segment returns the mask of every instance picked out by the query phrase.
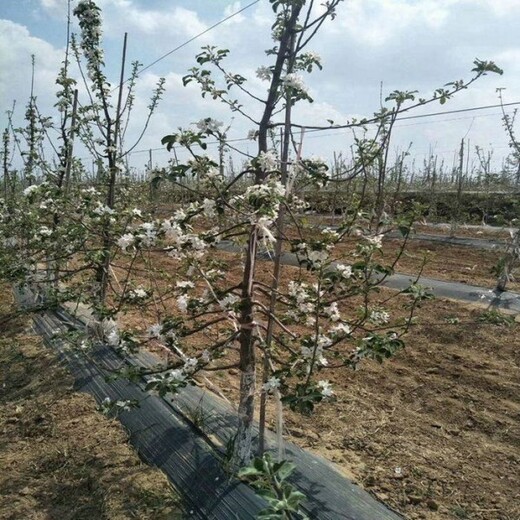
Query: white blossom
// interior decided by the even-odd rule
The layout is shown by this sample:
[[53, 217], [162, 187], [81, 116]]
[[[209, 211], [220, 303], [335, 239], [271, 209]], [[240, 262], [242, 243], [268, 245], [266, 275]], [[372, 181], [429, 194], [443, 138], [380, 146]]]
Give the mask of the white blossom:
[[211, 166], [202, 174], [206, 179], [211, 180], [215, 180], [219, 178], [220, 176], [220, 171], [217, 167]]
[[344, 323], [341, 323], [337, 324], [329, 330], [333, 334], [335, 334], [348, 335], [352, 333], [352, 330], [350, 326]]
[[128, 296], [129, 300], [140, 300], [145, 298], [149, 295], [148, 294], [145, 289], [144, 289], [140, 287], [129, 291]]
[[278, 159], [275, 152], [272, 150], [268, 150], [267, 152], [261, 151], [257, 158], [258, 163], [262, 171], [266, 172], [275, 170], [277, 166]]
[[183, 209], [179, 209], [177, 210], [176, 210], [173, 216], [173, 220], [177, 222], [177, 221], [181, 221], [185, 220], [187, 216], [185, 211]]
[[281, 384], [280, 379], [274, 376], [273, 376], [267, 380], [262, 386], [263, 390], [268, 393], [272, 392], [274, 390], [279, 388]]
[[205, 198], [203, 201], [203, 212], [206, 217], [210, 218], [215, 217], [216, 213], [215, 209], [216, 207], [216, 203], [215, 201], [211, 199]]
[[107, 336], [106, 334], [106, 340], [109, 346], [115, 347], [118, 346], [120, 342], [120, 338], [119, 334], [117, 330], [113, 330], [115, 331], [111, 331]]
[[193, 372], [194, 372], [198, 365], [198, 360], [195, 358], [189, 358], [185, 360], [185, 362], [183, 368], [184, 371], [189, 374]]
[[382, 246], [382, 241], [384, 237], [384, 235], [382, 234], [378, 234], [380, 235], [377, 235], [365, 237], [368, 243], [376, 248], [381, 248]]
[[272, 72], [270, 68], [265, 66], [262, 66], [256, 69], [256, 75], [260, 80], [265, 81], [270, 81], [272, 76]]
[[156, 338], [161, 339], [162, 337], [162, 326], [159, 322], [155, 324], [150, 326], [147, 330], [147, 334], [149, 338]]
[[[314, 358], [321, 366], [328, 366], [328, 360], [324, 356], [323, 351], [323, 347], [331, 344], [332, 342], [329, 337], [321, 336], [322, 339], [318, 338], [318, 342], [315, 347], [311, 347], [303, 346], [300, 347], [300, 352], [302, 356], [305, 360], [310, 361]], [[326, 341], [323, 340], [326, 338]]]
[[344, 278], [350, 278], [352, 275], [352, 267], [348, 265], [340, 264], [336, 264], [335, 268], [338, 273]]
[[186, 374], [183, 370], [179, 369], [169, 370], [165, 375], [160, 375], [153, 377], [149, 378], [149, 383], [183, 383], [186, 379]]
[[176, 283], [176, 287], [180, 289], [186, 290], [191, 289], [195, 287], [194, 283], [190, 281], [179, 281]]
[[164, 220], [161, 225], [161, 229], [164, 233], [166, 239], [173, 242], [177, 241], [183, 233], [182, 230], [178, 224], [169, 220]]
[[387, 311], [377, 310], [372, 310], [369, 315], [368, 320], [372, 323], [376, 325], [380, 325], [385, 324], [389, 322], [390, 316], [388, 312]]
[[144, 223], [140, 226], [140, 230], [139, 236], [144, 246], [148, 247], [154, 245], [157, 238], [157, 232], [153, 223]]
[[338, 321], [339, 321], [341, 317], [337, 302], [332, 302], [329, 306], [324, 308], [325, 313], [333, 322]]
[[231, 293], [227, 295], [223, 298], [223, 299], [219, 301], [219, 306], [224, 310], [228, 310], [234, 306], [240, 299], [237, 295]]
[[284, 86], [290, 88], [300, 92], [307, 93], [307, 88], [301, 75], [295, 73], [287, 74], [283, 80]]
[[176, 369], [171, 371], [168, 373], [168, 379], [173, 381], [176, 382], [180, 382], [185, 381], [186, 377], [185, 373], [181, 370], [180, 369]]
[[324, 262], [326, 262], [329, 256], [327, 251], [324, 250], [320, 251], [312, 250], [307, 253], [307, 256], [309, 260], [313, 265], [317, 267], [321, 266]]
[[338, 233], [335, 229], [330, 228], [326, 227], [328, 228], [324, 228], [321, 232], [324, 236], [328, 238], [328, 239], [335, 240], [339, 238], [339, 234]]
[[132, 246], [133, 245], [135, 241], [135, 237], [131, 233], [127, 233], [119, 238], [117, 242], [117, 245], [124, 251], [126, 251], [128, 247]]
[[264, 216], [259, 218], [256, 222], [252, 222], [257, 226], [259, 233], [259, 237], [262, 239], [266, 239], [270, 242], [273, 243], [277, 240], [269, 229], [269, 228], [273, 223], [273, 219]]
[[328, 336], [321, 334], [318, 336], [317, 343], [318, 347], [321, 348], [327, 347], [331, 345], [332, 343], [332, 341]]
[[52, 234], [52, 230], [50, 229], [46, 226], [42, 226], [38, 231], [38, 234], [41, 236], [49, 236]]
[[188, 297], [185, 295], [180, 295], [177, 299], [177, 305], [179, 309], [182, 313], [187, 313], [188, 305]]
[[104, 338], [110, 346], [118, 346], [120, 339], [119, 333], [118, 326], [116, 321], [110, 318], [105, 318], [101, 323], [101, 327], [103, 332]]
[[315, 63], [319, 65], [321, 65], [322, 61], [322, 57], [317, 53], [312, 51], [310, 51], [306, 53], [306, 56]]
[[320, 380], [318, 383], [318, 387], [320, 387], [322, 396], [327, 397], [331, 397], [333, 394], [332, 386], [328, 380]]
[[114, 210], [111, 208], [98, 202], [98, 203], [97, 207], [92, 212], [100, 216], [106, 215], [110, 215], [114, 214]]
[[210, 118], [205, 118], [207, 119], [202, 119], [197, 122], [196, 124], [197, 128], [203, 132], [215, 132], [219, 131], [219, 128], [223, 126], [223, 122]]
[[24, 196], [28, 196], [37, 191], [38, 191], [39, 186], [37, 185], [32, 185], [23, 190], [23, 192]]

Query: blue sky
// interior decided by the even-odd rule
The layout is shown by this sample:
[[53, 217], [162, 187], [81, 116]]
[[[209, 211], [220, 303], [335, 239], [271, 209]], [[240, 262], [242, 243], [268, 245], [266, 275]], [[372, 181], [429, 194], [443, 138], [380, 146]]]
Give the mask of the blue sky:
[[[520, 25], [520, 0], [345, 0], [338, 10], [337, 19], [327, 24], [310, 48], [323, 56], [324, 70], [305, 78], [315, 99], [314, 105], [300, 105], [295, 115], [297, 122], [326, 125], [326, 118], [340, 123], [353, 116], [366, 116], [378, 109], [381, 89], [385, 93], [398, 89], [419, 90], [423, 96], [450, 81], [469, 77], [474, 58], [493, 60], [506, 71], [503, 77], [489, 76], [444, 106], [435, 105], [421, 111], [426, 112], [464, 108], [497, 103], [496, 87], [506, 87], [504, 95], [507, 102], [520, 101], [520, 41], [517, 36]], [[270, 44], [271, 11], [267, 0], [261, 2], [143, 73], [137, 93], [136, 119], [142, 119], [152, 86], [161, 74], [167, 77], [167, 92], [139, 149], [159, 148], [161, 136], [201, 118], [211, 116], [232, 124], [230, 136], [243, 138], [252, 125], [229, 114], [223, 106], [201, 99], [195, 87], [181, 88], [181, 78], [195, 62], [194, 57], [202, 44], [213, 44], [230, 49], [229, 67], [249, 79], [252, 88], [261, 94], [265, 86], [254, 76], [257, 66], [270, 64], [263, 51]], [[36, 92], [42, 113], [52, 114], [54, 82], [63, 54], [65, 39], [66, 0], [1, 0], [0, 5], [0, 82], [1, 122], [4, 127], [4, 114], [15, 98], [18, 104], [16, 116], [21, 116], [29, 94], [30, 54], [36, 54]], [[229, 14], [248, 4], [251, 0], [100, 0], [105, 20], [104, 36], [109, 77], [116, 78], [123, 32], [129, 32], [129, 61], [136, 59], [147, 64]], [[472, 146], [493, 147], [496, 164], [507, 152], [507, 139], [501, 125], [499, 109], [403, 122], [396, 131], [394, 145], [402, 149], [412, 142], [411, 157], [420, 163], [431, 148], [451, 165], [461, 138], [467, 136]], [[305, 138], [304, 152], [332, 158], [333, 151], [347, 151], [351, 140], [350, 132], [329, 133]], [[157, 151], [155, 159], [159, 165], [168, 159], [167, 152]], [[135, 154], [132, 161], [137, 167], [145, 163], [144, 155]], [[129, 141], [138, 131], [137, 124], [130, 132]], [[255, 145], [246, 143], [246, 149], [252, 152]]]

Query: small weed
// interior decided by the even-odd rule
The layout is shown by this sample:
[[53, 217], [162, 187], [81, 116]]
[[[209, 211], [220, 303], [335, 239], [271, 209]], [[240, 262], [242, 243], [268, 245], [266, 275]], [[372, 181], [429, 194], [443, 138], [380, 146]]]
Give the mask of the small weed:
[[501, 312], [495, 309], [491, 309], [482, 313], [476, 320], [482, 323], [487, 323], [499, 326], [512, 326], [515, 321], [514, 316], [508, 315]]
[[458, 505], [451, 507], [451, 512], [454, 516], [456, 518], [463, 520], [468, 519], [470, 518], [469, 514], [465, 509]]
[[445, 317], [444, 320], [446, 323], [455, 325], [460, 323], [460, 318], [459, 318], [455, 316], [451, 315]]
[[197, 405], [192, 407], [188, 407], [184, 410], [184, 414], [193, 425], [194, 427], [203, 432], [206, 432], [209, 421], [215, 413], [206, 411], [202, 403], [204, 396], [202, 396], [199, 401]]

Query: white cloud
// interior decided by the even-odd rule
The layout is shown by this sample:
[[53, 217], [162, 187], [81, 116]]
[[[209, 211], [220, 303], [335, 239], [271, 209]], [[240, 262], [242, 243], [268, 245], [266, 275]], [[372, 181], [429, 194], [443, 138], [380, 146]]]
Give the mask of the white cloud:
[[54, 83], [63, 55], [62, 51], [56, 49], [44, 40], [31, 36], [27, 28], [8, 20], [0, 20], [0, 47], [3, 51], [0, 55], [0, 70], [10, 72], [0, 75], [0, 96], [8, 105], [13, 100], [17, 101], [19, 107], [28, 101], [30, 94], [31, 62], [31, 56], [35, 55], [35, 93], [42, 102], [42, 108], [48, 108], [52, 101], [51, 97], [54, 87]]
[[67, 12], [68, 5], [67, 0], [40, 0], [43, 9], [52, 15], [62, 15]]
[[[224, 17], [228, 17], [241, 10], [242, 6], [240, 1], [236, 1], [228, 5], [227, 5], [224, 11]], [[246, 16], [242, 13], [233, 16], [230, 20], [226, 21], [226, 25], [235, 25], [240, 24], [246, 22]]]
[[[519, 101], [518, 86], [520, 82], [520, 45], [516, 36], [520, 20], [520, 0], [349, 0], [340, 4], [336, 20], [327, 22], [309, 48], [323, 55], [324, 71], [304, 77], [316, 101], [313, 105], [299, 104], [295, 110], [296, 121], [311, 124], [326, 124], [326, 118], [340, 122], [354, 114], [368, 116], [379, 108], [379, 89], [382, 81], [384, 94], [395, 89], [420, 90], [424, 95], [449, 81], [468, 77], [474, 57], [494, 60], [506, 70], [503, 78], [490, 75], [446, 105], [428, 105], [422, 113], [497, 103], [495, 88], [505, 85], [507, 101]], [[159, 63], [145, 73], [138, 84], [134, 126], [129, 129], [129, 143], [145, 115], [150, 93], [159, 75], [167, 76], [167, 90], [140, 148], [159, 148], [161, 136], [202, 117], [211, 116], [227, 122], [233, 117], [222, 104], [201, 98], [196, 84], [183, 88], [181, 78], [195, 63], [194, 56], [202, 45], [212, 44], [231, 49], [226, 64], [230, 69], [249, 78], [248, 86], [256, 95], [265, 96], [266, 84], [256, 80], [256, 66], [270, 64], [271, 57], [265, 56], [264, 49], [273, 45], [270, 35], [273, 13], [268, 1], [262, 1]], [[129, 60], [139, 58], [145, 65], [207, 28], [215, 21], [240, 9], [247, 2], [231, 0], [217, 13], [212, 3], [211, 13], [184, 0], [175, 3], [138, 0], [99, 0], [105, 22], [105, 41], [108, 48], [107, 63], [118, 63], [123, 31], [129, 31]], [[42, 101], [46, 96], [48, 108], [52, 106], [54, 82], [62, 56], [59, 50], [35, 38], [21, 25], [14, 30], [0, 24], [0, 47], [8, 50], [0, 56], [1, 70], [13, 70], [13, 75], [0, 78], [0, 92], [6, 100], [27, 90], [32, 48], [39, 54], [37, 84]], [[413, 140], [415, 153], [427, 153], [430, 144], [436, 144], [436, 150], [455, 150], [475, 117], [469, 136], [473, 143], [483, 146], [490, 142], [502, 147], [505, 141], [499, 115], [488, 116], [483, 113], [470, 114], [436, 119], [403, 122], [396, 130], [394, 142], [402, 148]], [[330, 154], [335, 150], [348, 149], [347, 133], [334, 137], [306, 136], [304, 147], [309, 153]], [[233, 137], [243, 137], [252, 126], [236, 114], [231, 132]], [[40, 5], [54, 16], [66, 6], [66, 0], [40, 0]], [[244, 104], [257, 117], [261, 108], [253, 101]], [[243, 146], [254, 151], [254, 142]], [[167, 157], [166, 153], [158, 152], [157, 157]], [[115, 67], [109, 76], [116, 77]]]
[[156, 44], [161, 45], [165, 42], [173, 42], [175, 37], [192, 37], [206, 29], [207, 25], [202, 21], [197, 12], [180, 6], [170, 5], [162, 9], [152, 9], [147, 6], [142, 7], [132, 0], [102, 0], [97, 3], [103, 10], [103, 17], [105, 28], [105, 33], [129, 31], [131, 38], [138, 39], [142, 36], [153, 37]]
[[341, 7], [337, 22], [330, 25], [330, 31], [339, 32], [346, 30], [356, 41], [375, 46], [387, 45], [392, 39], [400, 38], [405, 30], [411, 26], [421, 26], [424, 31], [439, 29], [445, 22], [449, 15], [448, 7], [453, 1], [431, 0], [422, 0], [418, 2], [411, 3], [405, 0], [351, 0]]

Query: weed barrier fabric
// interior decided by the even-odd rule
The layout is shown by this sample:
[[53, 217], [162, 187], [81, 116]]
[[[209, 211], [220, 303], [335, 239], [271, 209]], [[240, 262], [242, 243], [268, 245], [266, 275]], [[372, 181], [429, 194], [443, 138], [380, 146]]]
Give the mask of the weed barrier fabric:
[[[507, 247], [507, 242], [500, 240], [494, 240], [482, 238], [456, 237], [452, 237], [439, 235], [435, 235], [423, 233], [411, 233], [408, 238], [413, 240], [465, 247], [494, 251], [505, 251]], [[398, 233], [390, 233], [385, 236], [391, 238], [397, 238], [402, 239], [402, 235]]]
[[[283, 450], [286, 458], [296, 464], [296, 468], [289, 481], [308, 497], [301, 506], [311, 519], [366, 520], [397, 520], [403, 518], [394, 513], [372, 496], [339, 473], [336, 468], [325, 459], [310, 453], [289, 442], [284, 441]], [[238, 422], [237, 415], [227, 402], [212, 393], [195, 386], [191, 386], [181, 390], [175, 397], [175, 408], [185, 412], [197, 410], [199, 417], [203, 417], [203, 431], [217, 446], [225, 446], [236, 430]], [[159, 361], [154, 354], [143, 352], [133, 359], [135, 364], [145, 367], [157, 366]], [[277, 448], [277, 439], [274, 433], [266, 431], [266, 447], [276, 458]], [[253, 448], [257, 447], [258, 428], [255, 426], [253, 433]]]
[[[112, 369], [121, 368], [122, 360], [108, 346], [101, 346], [88, 358], [71, 350], [65, 341], [56, 338], [56, 334], [70, 330], [54, 311], [47, 311], [34, 317], [35, 329], [44, 339], [67, 363], [76, 383], [76, 389], [91, 394], [99, 404], [107, 397], [114, 401], [135, 399], [142, 403], [140, 407], [120, 414], [118, 418], [128, 431], [131, 443], [146, 462], [160, 468], [167, 475], [184, 499], [185, 518], [218, 520], [251, 519], [266, 505], [248, 486], [236, 480], [230, 480], [218, 459], [204, 440], [196, 434], [192, 426], [163, 399], [145, 392], [139, 385], [122, 380], [107, 382], [106, 377]], [[30, 291], [18, 291], [18, 298], [29, 305], [32, 301]]]
[[[479, 249], [493, 251], [505, 251], [508, 245], [506, 241], [502, 240], [497, 240], [482, 238], [451, 236], [437, 235], [425, 233], [419, 233], [413, 232], [408, 235], [408, 240], [413, 240], [425, 242], [438, 243], [449, 245], [467, 247], [475, 249]], [[385, 237], [391, 239], [403, 239], [402, 233], [393, 231], [385, 234]], [[337, 230], [338, 228], [333, 226], [319, 225], [318, 228], [323, 229], [330, 229]]]
[[[419, 280], [419, 283], [431, 290], [436, 297], [441, 297], [458, 301], [478, 304], [511, 312], [516, 314], [520, 312], [520, 294], [508, 291], [498, 291], [462, 283], [438, 280], [421, 276]], [[416, 280], [416, 276], [400, 273], [396, 273], [386, 277], [382, 284], [383, 286], [398, 290], [403, 290]], [[281, 257], [282, 264], [296, 267], [300, 266], [297, 256], [292, 253], [283, 253]], [[231, 242], [224, 242], [219, 245], [219, 249], [229, 252], [241, 252], [241, 247]], [[272, 255], [268, 252], [261, 252], [257, 255], [260, 260], [272, 261]]]
[[[49, 310], [34, 317], [35, 328], [49, 346], [57, 350], [69, 366], [79, 390], [92, 394], [99, 404], [108, 396], [111, 400], [139, 400], [140, 407], [117, 416], [129, 433], [130, 441], [145, 461], [162, 469], [185, 499], [185, 518], [216, 520], [253, 519], [267, 505], [250, 487], [229, 477], [224, 470], [218, 453], [237, 426], [237, 417], [230, 405], [212, 394], [194, 386], [187, 387], [175, 396], [168, 395], [163, 398], [144, 392], [143, 385], [121, 380], [107, 381], [106, 377], [114, 368], [120, 368], [124, 361], [108, 346], [99, 346], [89, 358], [68, 348], [66, 341], [55, 336], [60, 332], [83, 329], [85, 324], [61, 309], [54, 311]], [[309, 453], [290, 443], [284, 442], [285, 457], [296, 464], [296, 469], [290, 480], [307, 496], [302, 508], [312, 520], [402, 520], [402, 517], [342, 475], [325, 459]], [[205, 418], [204, 435], [196, 430], [186, 417], [188, 411], [198, 408]], [[142, 366], [157, 366], [158, 359], [152, 354], [144, 353], [132, 358], [132, 363]], [[22, 303], [29, 304], [35, 299], [29, 290], [17, 290], [17, 297]], [[267, 441], [270, 449], [275, 450], [275, 435], [268, 432]]]

